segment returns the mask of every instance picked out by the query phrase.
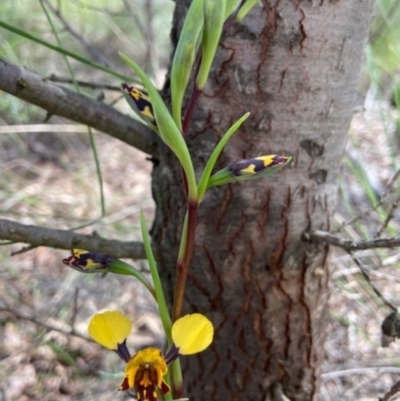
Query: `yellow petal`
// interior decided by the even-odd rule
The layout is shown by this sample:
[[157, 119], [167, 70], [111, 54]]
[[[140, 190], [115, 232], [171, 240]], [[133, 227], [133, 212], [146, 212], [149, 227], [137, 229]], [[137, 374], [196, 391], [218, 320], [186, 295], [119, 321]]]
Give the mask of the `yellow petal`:
[[197, 353], [202, 351], [208, 347], [211, 343], [213, 338], [214, 330], [213, 326], [210, 320], [201, 314], [196, 313], [194, 314], [186, 315], [176, 321], [172, 327], [172, 336], [174, 344], [179, 350], [179, 354], [186, 355]]
[[132, 330], [132, 324], [128, 317], [127, 317], [118, 311], [106, 311], [106, 312], [95, 314], [92, 318], [89, 324], [88, 329], [89, 334], [92, 339], [103, 346], [114, 351], [118, 348], [118, 344], [121, 344], [125, 340]]

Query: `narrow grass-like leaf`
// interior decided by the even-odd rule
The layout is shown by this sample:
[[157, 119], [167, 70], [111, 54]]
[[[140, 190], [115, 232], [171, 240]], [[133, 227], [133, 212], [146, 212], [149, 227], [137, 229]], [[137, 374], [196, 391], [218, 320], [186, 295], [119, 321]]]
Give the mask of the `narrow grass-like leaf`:
[[239, 22], [251, 11], [253, 7], [255, 7], [259, 2], [259, 0], [247, 0], [244, 4], [240, 9], [236, 17], [236, 21]]
[[61, 346], [54, 341], [48, 341], [44, 343], [53, 351], [57, 358], [57, 360], [67, 366], [72, 366], [76, 368], [80, 367], [79, 366], [75, 358]]
[[[103, 182], [101, 168], [97, 150], [94, 139], [93, 133], [91, 127], [87, 127], [88, 129], [89, 140], [94, 160], [97, 178], [98, 178], [99, 191], [100, 201], [100, 220], [104, 217], [106, 213], [105, 206], [105, 199], [103, 187]], [[42, 0], [40, 0], [41, 7], [50, 25], [59, 47], [62, 49], [62, 44], [54, 25], [48, 12]], [[78, 85], [72, 68], [67, 56], [63, 54], [63, 58], [68, 70], [72, 80], [75, 90], [80, 94], [80, 89]]]
[[[169, 313], [164, 294], [160, 277], [158, 271], [157, 266], [151, 246], [150, 239], [147, 231], [144, 213], [141, 210], [140, 219], [142, 236], [146, 254], [156, 294], [156, 298], [160, 315], [167, 341], [168, 347], [171, 347], [173, 343], [171, 334], [172, 324], [171, 318]], [[173, 386], [177, 386], [182, 385], [182, 373], [179, 358], [171, 364], [170, 369], [172, 373], [172, 378]], [[172, 400], [172, 395], [171, 392], [164, 396], [166, 400]]]
[[[377, 205], [379, 201], [378, 197], [363, 165], [357, 162], [346, 155], [344, 158], [345, 163], [362, 188], [367, 198], [372, 206]], [[381, 205], [375, 209], [375, 210], [378, 215], [380, 220], [383, 221], [387, 218], [387, 213]], [[387, 228], [388, 233], [393, 236], [397, 235], [397, 232], [390, 224]], [[362, 229], [362, 235], [368, 237], [369, 233], [367, 228], [360, 225], [359, 229]]]
[[171, 69], [171, 97], [172, 115], [180, 130], [182, 130], [181, 122], [182, 103], [186, 88], [190, 78], [198, 49], [201, 43], [203, 29], [204, 27], [204, 0], [193, 0], [187, 13], [175, 52]]
[[217, 49], [222, 32], [225, 19], [226, 0], [204, 0], [204, 28], [202, 46], [202, 57], [200, 67], [196, 79], [196, 85], [198, 90], [203, 90], [207, 80]]
[[3, 21], [0, 21], [0, 27], [33, 41], [39, 44], [55, 51], [61, 54], [65, 55], [74, 59], [89, 66], [107, 73], [120, 79], [124, 81], [132, 81], [132, 78], [116, 72], [100, 64], [91, 61], [85, 58], [74, 53], [49, 43], [48, 42], [36, 37], [25, 31], [15, 27], [8, 24]]
[[226, 22], [226, 20], [238, 7], [242, 0], [226, 0], [226, 4], [225, 15], [224, 19]]
[[219, 156], [227, 143], [231, 137], [238, 129], [242, 125], [244, 121], [246, 121], [250, 114], [251, 113], [247, 112], [237, 121], [233, 124], [220, 140], [214, 149], [208, 160], [204, 169], [198, 185], [198, 190], [199, 204], [203, 198], [208, 185], [208, 182], [211, 175], [212, 171]]

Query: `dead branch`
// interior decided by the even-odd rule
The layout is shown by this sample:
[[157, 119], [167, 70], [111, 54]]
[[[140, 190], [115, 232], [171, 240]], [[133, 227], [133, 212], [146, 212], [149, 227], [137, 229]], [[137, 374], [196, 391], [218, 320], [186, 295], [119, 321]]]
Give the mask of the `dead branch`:
[[339, 247], [349, 252], [360, 250], [372, 249], [377, 248], [392, 248], [400, 246], [400, 236], [385, 238], [377, 238], [369, 240], [361, 240], [357, 241], [347, 240], [336, 236], [331, 234], [331, 233], [319, 230], [314, 230], [304, 234], [304, 238], [307, 240], [312, 240], [323, 241], [333, 246]]
[[396, 200], [391, 205], [387, 215], [384, 221], [381, 226], [377, 232], [375, 236], [377, 238], [381, 236], [383, 231], [386, 229], [389, 224], [389, 223], [394, 217], [395, 213], [397, 210], [400, 204], [400, 196], [398, 196]]
[[55, 331], [59, 332], [66, 335], [72, 335], [83, 339], [88, 341], [93, 342], [93, 340], [87, 336], [83, 334], [78, 331], [73, 327], [57, 321], [57, 324], [50, 323], [32, 315], [25, 314], [17, 309], [14, 309], [8, 305], [4, 307], [0, 306], [0, 312], [7, 312], [13, 315], [18, 319], [32, 322], [43, 327], [48, 330]]
[[117, 258], [145, 259], [145, 253], [142, 242], [127, 242], [105, 239], [96, 235], [89, 235], [79, 234], [72, 231], [56, 229], [30, 225], [21, 224], [10, 220], [0, 219], [0, 240], [10, 240], [14, 242], [18, 242], [30, 244], [34, 246], [44, 246], [69, 250], [76, 248], [97, 252], [105, 253]]
[[44, 109], [50, 114], [58, 115], [89, 126], [106, 133], [144, 152], [154, 156], [157, 154], [157, 145], [156, 134], [140, 123], [104, 103], [76, 93], [70, 90], [47, 81], [32, 71], [12, 64], [0, 58], [0, 89], [17, 97]]
[[399, 392], [400, 392], [400, 380], [399, 380], [388, 390], [382, 398], [379, 398], [379, 401], [389, 401], [391, 397]]
[[[400, 176], [400, 169], [398, 169], [391, 178], [388, 183], [383, 193], [380, 197], [379, 202], [372, 206], [370, 208], [359, 214], [350, 220], [341, 224], [333, 233], [337, 233], [345, 227], [353, 224], [377, 209], [382, 206], [385, 199], [389, 194], [393, 192], [395, 183]], [[376, 237], [380, 236], [377, 233]]]

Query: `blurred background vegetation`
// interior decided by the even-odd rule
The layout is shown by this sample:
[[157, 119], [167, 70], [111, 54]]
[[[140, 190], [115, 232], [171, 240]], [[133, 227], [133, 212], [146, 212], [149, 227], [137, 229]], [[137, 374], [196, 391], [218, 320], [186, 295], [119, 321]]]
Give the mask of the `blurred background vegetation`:
[[[122, 368], [118, 359], [82, 338], [65, 334], [72, 326], [85, 337], [88, 317], [100, 308], [118, 308], [129, 314], [136, 323], [130, 346], [134, 347], [162, 342], [161, 331], [153, 305], [142, 288], [135, 283], [120, 277], [84, 277], [62, 265], [66, 252], [42, 248], [21, 252], [23, 244], [3, 244], [0, 256], [0, 400], [94, 400], [127, 399], [129, 395], [115, 394]], [[150, 221], [154, 208], [150, 186], [151, 164], [142, 153], [102, 133], [94, 133], [94, 139], [102, 176], [98, 172], [87, 128], [46, 112], [0, 91], [0, 216], [24, 223], [65, 229], [83, 225], [82, 231], [118, 239], [140, 240], [138, 225], [138, 211], [144, 208]], [[398, 179], [390, 181], [400, 167], [400, 90], [400, 4], [399, 0], [379, 0], [376, 4], [376, 16], [372, 26], [360, 83], [359, 107], [355, 110], [343, 163], [339, 204], [332, 229], [352, 240], [399, 234], [400, 190]], [[326, 349], [320, 400], [377, 400], [400, 376], [400, 346], [394, 343], [387, 348], [380, 348], [380, 323], [390, 310], [371, 288], [371, 283], [394, 305], [400, 305], [400, 253], [396, 250], [370, 250], [356, 253], [369, 279], [369, 283], [352, 256], [338, 249], [332, 249], [332, 275], [331, 320]], [[174, 3], [167, 0], [66, 0], [3, 0], [0, 4], [0, 20], [57, 47], [57, 36], [61, 47], [126, 75], [131, 73], [117, 54], [122, 51], [138, 62], [161, 89], [171, 56], [170, 33]], [[62, 55], [6, 29], [0, 27], [0, 57], [73, 89], [72, 76]], [[111, 75], [69, 58], [75, 79], [79, 80], [81, 92], [131, 114], [119, 90], [120, 81]], [[100, 178], [103, 184], [103, 196], [99, 190]], [[102, 200], [105, 204], [105, 214], [101, 209]]]

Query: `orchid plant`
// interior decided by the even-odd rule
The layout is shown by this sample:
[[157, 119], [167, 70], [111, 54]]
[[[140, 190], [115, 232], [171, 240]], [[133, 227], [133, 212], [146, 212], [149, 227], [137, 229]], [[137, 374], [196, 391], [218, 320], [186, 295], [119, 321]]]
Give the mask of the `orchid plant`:
[[[176, 49], [171, 69], [171, 112], [169, 111], [160, 94], [140, 67], [126, 55], [121, 53], [123, 59], [136, 74], [145, 90], [127, 83], [122, 83], [122, 92], [134, 111], [149, 128], [155, 131], [160, 138], [175, 154], [182, 168], [182, 184], [185, 190], [187, 202], [187, 213], [183, 224], [181, 241], [177, 262], [176, 286], [172, 311], [168, 308], [150, 242], [143, 213], [141, 215], [141, 228], [145, 250], [151, 273], [152, 283], [134, 267], [111, 256], [79, 249], [72, 250], [72, 255], [64, 260], [65, 264], [83, 273], [112, 273], [133, 276], [147, 288], [156, 301], [165, 334], [168, 350], [165, 354], [158, 348], [146, 348], [131, 355], [126, 345], [126, 340], [133, 328], [129, 318], [118, 311], [108, 311], [95, 314], [90, 321], [88, 331], [93, 340], [110, 350], [115, 351], [126, 364], [124, 377], [119, 387], [120, 391], [134, 389], [139, 401], [169, 400], [183, 396], [182, 374], [178, 357], [182, 355], [190, 355], [203, 351], [211, 344], [214, 333], [212, 322], [205, 316], [197, 313], [181, 317], [187, 277], [194, 249], [197, 212], [207, 190], [214, 187], [252, 179], [261, 178], [276, 172], [289, 163], [292, 157], [281, 155], [265, 155], [232, 162], [224, 168], [213, 173], [215, 163], [230, 138], [249, 116], [249, 112], [242, 116], [227, 130], [209, 157], [199, 180], [195, 176], [193, 164], [186, 142], [187, 134], [195, 105], [205, 86], [222, 32], [233, 23], [240, 21], [257, 4], [258, 0], [193, 0], [187, 14]], [[194, 83], [190, 90], [188, 104], [183, 109], [183, 101], [194, 73]]]

